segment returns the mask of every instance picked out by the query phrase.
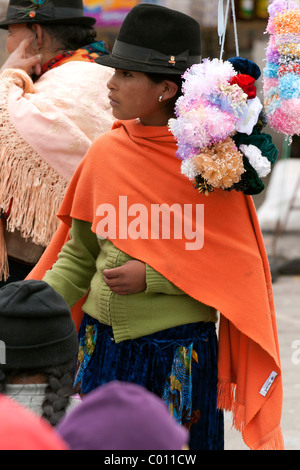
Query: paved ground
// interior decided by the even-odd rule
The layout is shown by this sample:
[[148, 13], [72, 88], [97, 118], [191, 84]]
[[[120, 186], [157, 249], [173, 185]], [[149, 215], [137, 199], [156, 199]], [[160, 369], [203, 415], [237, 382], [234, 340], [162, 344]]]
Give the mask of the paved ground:
[[[300, 450], [300, 273], [292, 275], [278, 275], [273, 285], [276, 310], [283, 375], [284, 398], [283, 405], [282, 426], [285, 442], [285, 446], [286, 450]], [[275, 260], [279, 266], [284, 264], [285, 260], [300, 259], [300, 233], [282, 235], [278, 240]], [[231, 428], [231, 419], [226, 413], [225, 418], [225, 450], [245, 450], [249, 449], [245, 445], [239, 433]], [[268, 254], [271, 252], [271, 248], [274, 240], [272, 234], [264, 234], [265, 241]]]

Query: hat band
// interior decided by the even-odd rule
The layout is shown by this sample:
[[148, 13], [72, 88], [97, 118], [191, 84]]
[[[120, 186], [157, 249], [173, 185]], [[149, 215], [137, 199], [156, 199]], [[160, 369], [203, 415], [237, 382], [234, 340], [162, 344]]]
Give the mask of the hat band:
[[160, 66], [179, 69], [183, 71], [187, 68], [196, 63], [201, 63], [201, 55], [190, 56], [188, 50], [176, 55], [167, 55], [154, 50], [126, 43], [116, 40], [112, 52], [113, 57], [143, 64]]
[[47, 20], [52, 20], [74, 18], [82, 18], [84, 15], [82, 9], [74, 8], [55, 7], [52, 5], [46, 5], [39, 8], [34, 7], [9, 6], [7, 11], [6, 20], [23, 20], [29, 18], [33, 20], [38, 13], [38, 21]]

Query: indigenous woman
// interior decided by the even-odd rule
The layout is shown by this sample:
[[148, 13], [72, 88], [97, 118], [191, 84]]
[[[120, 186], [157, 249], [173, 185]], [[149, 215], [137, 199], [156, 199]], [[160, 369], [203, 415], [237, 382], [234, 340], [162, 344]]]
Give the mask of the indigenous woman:
[[[83, 395], [105, 383], [116, 380], [141, 384], [162, 398], [177, 421], [187, 427], [190, 433], [189, 449], [223, 449], [224, 440], [222, 407], [233, 411], [234, 421], [250, 448], [281, 448], [283, 444], [280, 427], [281, 397], [281, 373], [268, 266], [252, 200], [242, 192], [217, 190], [208, 196], [195, 190], [192, 183], [180, 173], [180, 162], [176, 155], [177, 144], [168, 126], [169, 119], [174, 117], [174, 105], [181, 91], [181, 75], [194, 64], [200, 63], [201, 46], [199, 25], [195, 20], [179, 12], [153, 5], [142, 4], [133, 8], [124, 21], [111, 55], [97, 59], [98, 63], [116, 69], [108, 82], [109, 98], [116, 121], [112, 130], [95, 141], [72, 178], [59, 213], [62, 222], [70, 228], [70, 239], [62, 248], [57, 261], [43, 278], [64, 297], [71, 308], [88, 292], [79, 331], [80, 347], [76, 383]], [[221, 313], [219, 358], [216, 332], [217, 312]], [[264, 395], [259, 391], [272, 373], [272, 383]], [[52, 256], [51, 244], [44, 254]], [[37, 269], [31, 276], [40, 275]], [[156, 218], [158, 207], [162, 213]]]
[[2, 66], [0, 76], [0, 98], [1, 102], [0, 127], [0, 287], [6, 283], [21, 280], [30, 272], [50, 241], [58, 226], [57, 212], [73, 173], [94, 139], [103, 132], [109, 130], [114, 120], [108, 103], [106, 83], [111, 75], [110, 69], [95, 64], [94, 59], [109, 52], [103, 41], [96, 41], [95, 18], [84, 16], [82, 0], [10, 0], [5, 19], [0, 22], [0, 28], [8, 30], [6, 45], [9, 57]]

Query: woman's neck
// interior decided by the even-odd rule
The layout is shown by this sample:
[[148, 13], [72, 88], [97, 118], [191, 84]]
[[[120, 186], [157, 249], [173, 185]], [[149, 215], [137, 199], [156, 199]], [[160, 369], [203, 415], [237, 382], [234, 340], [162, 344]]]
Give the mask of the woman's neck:
[[47, 63], [51, 60], [65, 52], [66, 51], [62, 49], [60, 50], [51, 51], [47, 50], [41, 50], [40, 52], [42, 55], [41, 64], [42, 66]]
[[46, 376], [42, 374], [36, 374], [32, 375], [17, 375], [13, 377], [9, 378], [8, 383], [11, 384], [18, 384], [22, 385], [31, 384], [45, 384], [47, 383], [46, 378]]

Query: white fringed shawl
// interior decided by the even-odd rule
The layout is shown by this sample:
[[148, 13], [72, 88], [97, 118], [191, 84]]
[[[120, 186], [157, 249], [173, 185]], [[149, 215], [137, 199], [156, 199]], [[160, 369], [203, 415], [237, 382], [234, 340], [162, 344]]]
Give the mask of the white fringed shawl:
[[[94, 139], [111, 128], [113, 120], [108, 101], [106, 84], [112, 74], [111, 69], [89, 62], [72, 61], [46, 72], [34, 85], [31, 79], [24, 71], [17, 69], [8, 69], [1, 73], [0, 80], [0, 209], [8, 215], [6, 222], [6, 230], [13, 232], [17, 229], [25, 239], [30, 238], [37, 245], [47, 246], [58, 226], [59, 222], [56, 215], [64, 196], [69, 180]], [[0, 242], [0, 276], [8, 278], [8, 268], [6, 250], [1, 229]]]

